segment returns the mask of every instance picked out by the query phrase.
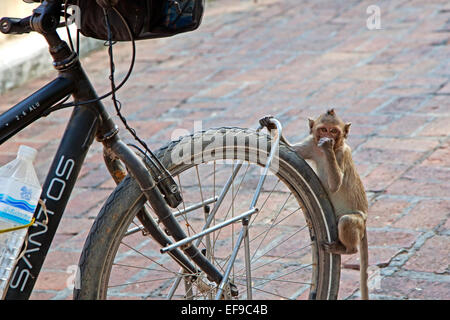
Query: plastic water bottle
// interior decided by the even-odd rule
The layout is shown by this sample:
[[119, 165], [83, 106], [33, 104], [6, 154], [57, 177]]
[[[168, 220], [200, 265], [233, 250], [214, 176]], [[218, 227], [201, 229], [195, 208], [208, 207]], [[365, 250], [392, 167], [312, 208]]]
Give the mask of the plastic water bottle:
[[[33, 164], [37, 152], [35, 149], [21, 145], [17, 154], [17, 158], [0, 168], [0, 230], [26, 225], [30, 223], [39, 200], [42, 188], [39, 183]], [[28, 229], [24, 228], [12, 232], [0, 233], [0, 297], [4, 298], [9, 280], [16, 263]]]

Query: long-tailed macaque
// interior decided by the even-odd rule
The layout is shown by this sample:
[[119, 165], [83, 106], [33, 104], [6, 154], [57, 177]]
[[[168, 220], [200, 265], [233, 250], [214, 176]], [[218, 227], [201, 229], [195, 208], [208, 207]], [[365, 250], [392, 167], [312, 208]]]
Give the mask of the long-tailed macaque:
[[[282, 135], [280, 140], [295, 150], [299, 155], [305, 159], [313, 161], [316, 166], [316, 173], [324, 186], [334, 207], [338, 223], [338, 241], [331, 243], [321, 243], [322, 247], [325, 251], [336, 254], [353, 254], [360, 250], [360, 283], [362, 299], [368, 299], [367, 273], [368, 263], [368, 250], [366, 230], [366, 223], [368, 208], [368, 203], [363, 185], [354, 165], [351, 154], [351, 149], [346, 143], [351, 123], [344, 123], [335, 113], [334, 109], [331, 109], [314, 120], [309, 118], [310, 135], [300, 143], [292, 144]], [[276, 128], [270, 121], [270, 116], [260, 120], [261, 124], [271, 130]]]

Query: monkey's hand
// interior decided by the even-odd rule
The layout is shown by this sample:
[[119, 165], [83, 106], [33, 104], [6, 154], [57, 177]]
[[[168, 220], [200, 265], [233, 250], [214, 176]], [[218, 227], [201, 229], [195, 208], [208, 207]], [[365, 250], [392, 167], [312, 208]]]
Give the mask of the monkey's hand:
[[317, 145], [325, 150], [330, 151], [333, 149], [334, 145], [334, 139], [325, 137], [324, 137], [320, 139]]
[[260, 119], [259, 122], [261, 126], [265, 127], [270, 131], [274, 130], [276, 129], [276, 125], [271, 122], [271, 118], [272, 120], [274, 117], [270, 115], [269, 115]]

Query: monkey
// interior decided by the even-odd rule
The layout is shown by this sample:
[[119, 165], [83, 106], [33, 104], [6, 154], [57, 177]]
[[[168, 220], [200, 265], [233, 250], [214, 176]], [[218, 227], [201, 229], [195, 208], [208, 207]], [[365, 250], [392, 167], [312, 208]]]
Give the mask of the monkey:
[[[336, 254], [352, 254], [360, 252], [360, 282], [361, 298], [365, 300], [369, 299], [367, 282], [368, 250], [366, 224], [368, 208], [368, 202], [363, 184], [352, 159], [352, 150], [346, 142], [351, 124], [343, 122], [337, 115], [334, 109], [330, 109], [315, 119], [308, 118], [310, 134], [301, 142], [292, 144], [281, 134], [280, 141], [292, 148], [299, 156], [314, 163], [316, 167], [315, 171], [325, 189], [334, 208], [338, 225], [338, 240], [331, 243], [326, 242], [319, 244], [326, 252]], [[266, 116], [260, 120], [260, 125], [267, 128], [275, 136], [275, 125], [269, 121], [273, 116]]]

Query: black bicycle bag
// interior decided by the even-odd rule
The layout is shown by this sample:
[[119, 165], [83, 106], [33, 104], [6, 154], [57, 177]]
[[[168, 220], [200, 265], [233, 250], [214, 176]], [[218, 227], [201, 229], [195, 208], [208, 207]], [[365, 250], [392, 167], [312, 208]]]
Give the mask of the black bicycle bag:
[[[127, 22], [134, 39], [139, 40], [168, 37], [181, 33], [192, 31], [198, 28], [201, 23], [204, 10], [204, 4], [205, 0], [120, 0], [115, 7]], [[103, 8], [98, 5], [95, 0], [72, 0], [71, 3], [79, 6], [81, 21], [80, 31], [84, 36], [104, 40], [108, 40], [108, 34], [104, 15]], [[110, 22], [113, 41], [131, 41], [128, 30], [120, 16], [113, 10], [108, 10], [108, 17]]]

